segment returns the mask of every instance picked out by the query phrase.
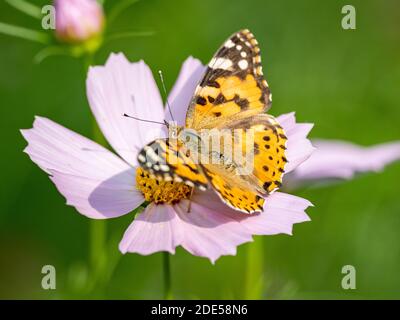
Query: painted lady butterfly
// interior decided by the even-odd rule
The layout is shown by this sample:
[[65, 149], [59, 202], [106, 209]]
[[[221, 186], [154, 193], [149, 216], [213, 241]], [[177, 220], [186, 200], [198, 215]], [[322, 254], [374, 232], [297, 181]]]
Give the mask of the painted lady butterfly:
[[[195, 92], [187, 111], [185, 128], [179, 127], [170, 128], [174, 134], [168, 139], [158, 139], [144, 147], [138, 156], [139, 164], [153, 177], [160, 180], [186, 184], [190, 187], [204, 190], [210, 185], [225, 203], [235, 209], [245, 213], [253, 213], [263, 211], [264, 197], [280, 187], [287, 160], [285, 154], [287, 138], [283, 129], [273, 116], [264, 113], [270, 108], [272, 100], [270, 90], [262, 72], [260, 52], [257, 41], [249, 30], [243, 30], [231, 36], [217, 52], [208, 65], [207, 69]], [[231, 138], [221, 140], [222, 145], [232, 148], [239, 147], [243, 155], [251, 152], [253, 164], [252, 169], [248, 174], [242, 174], [237, 170], [242, 169], [243, 163], [237, 163], [225, 150], [209, 152], [209, 148], [200, 148], [198, 143], [193, 147], [189, 141], [197, 141], [204, 147], [205, 142], [197, 132], [207, 129], [226, 130], [233, 132]], [[249, 133], [253, 132], [251, 145], [247, 144]]]

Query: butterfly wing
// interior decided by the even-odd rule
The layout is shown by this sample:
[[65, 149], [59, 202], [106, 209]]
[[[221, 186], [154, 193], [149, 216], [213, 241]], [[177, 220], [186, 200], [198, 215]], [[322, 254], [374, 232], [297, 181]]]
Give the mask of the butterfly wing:
[[203, 78], [197, 87], [193, 98], [189, 106], [186, 118], [186, 127], [195, 129], [210, 128], [216, 127], [222, 123], [264, 112], [268, 110], [271, 104], [271, 95], [270, 90], [262, 72], [260, 52], [257, 41], [252, 34], [247, 30], [243, 30], [236, 33], [229, 38], [217, 52], [210, 62]]
[[[230, 206], [240, 211], [250, 213], [262, 211], [264, 200], [263, 196], [267, 195], [280, 187], [286, 161], [285, 152], [287, 139], [282, 128], [274, 118], [264, 113], [271, 107], [271, 93], [262, 72], [260, 52], [257, 41], [248, 30], [242, 30], [230, 37], [217, 52], [210, 62], [203, 78], [196, 90], [187, 113], [186, 126], [197, 130], [204, 129], [227, 129], [232, 130], [232, 138], [224, 139], [221, 145], [229, 145], [231, 151], [240, 146], [243, 159], [249, 154], [253, 155], [252, 159], [240, 163], [234, 159], [234, 154], [226, 154], [226, 150], [221, 151], [220, 155], [209, 157], [217, 160], [202, 165], [204, 172], [211, 184], [222, 200]], [[251, 169], [248, 170], [249, 161], [252, 161]], [[250, 145], [248, 139], [251, 135]]]
[[138, 161], [140, 165], [154, 177], [160, 180], [178, 182], [182, 182], [191, 187], [197, 187], [202, 190], [206, 189], [208, 185], [208, 181], [200, 166], [195, 163], [191, 157], [187, 155], [187, 150], [184, 145], [177, 140], [161, 139], [157, 139], [145, 146], [138, 154]]
[[262, 211], [265, 196], [273, 192], [281, 186], [282, 179], [287, 161], [285, 154], [287, 138], [283, 129], [272, 115], [261, 114], [227, 123], [224, 129], [232, 130], [230, 135], [221, 135], [220, 154], [215, 156], [215, 150], [211, 150], [213, 154], [207, 164], [202, 163], [203, 170], [214, 189], [223, 201], [233, 208], [243, 212], [253, 213]]

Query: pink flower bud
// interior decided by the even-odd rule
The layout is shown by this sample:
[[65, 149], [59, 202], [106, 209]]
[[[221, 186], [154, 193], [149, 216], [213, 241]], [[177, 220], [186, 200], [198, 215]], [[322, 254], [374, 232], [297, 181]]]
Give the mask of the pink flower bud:
[[102, 32], [104, 25], [104, 15], [102, 6], [95, 0], [55, 0], [56, 18], [56, 36], [62, 41], [73, 43], [79, 43], [84, 42], [93, 37], [98, 35]]

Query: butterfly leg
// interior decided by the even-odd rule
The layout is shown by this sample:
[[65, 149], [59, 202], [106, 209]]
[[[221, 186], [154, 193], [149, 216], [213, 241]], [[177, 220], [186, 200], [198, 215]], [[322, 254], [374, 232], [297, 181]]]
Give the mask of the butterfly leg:
[[187, 213], [189, 213], [191, 209], [191, 200], [194, 192], [194, 188], [192, 188], [189, 198], [188, 208], [187, 209]]

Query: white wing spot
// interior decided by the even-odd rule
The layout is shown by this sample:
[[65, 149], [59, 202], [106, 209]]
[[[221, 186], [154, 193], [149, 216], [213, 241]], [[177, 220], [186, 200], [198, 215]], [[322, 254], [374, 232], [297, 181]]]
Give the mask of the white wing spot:
[[240, 53], [243, 58], [247, 56], [247, 53], [244, 51], [243, 51]]
[[160, 167], [161, 170], [165, 172], [168, 172], [169, 171], [169, 167], [167, 165], [161, 164]]
[[218, 69], [229, 70], [232, 66], [232, 62], [230, 59], [218, 57], [217, 58], [213, 58], [210, 62], [208, 66], [213, 69]]
[[186, 179], [185, 184], [191, 187], [194, 187], [194, 183], [192, 181], [188, 180], [187, 181]]
[[226, 41], [224, 45], [226, 48], [231, 48], [235, 46], [235, 43], [230, 39]]
[[174, 181], [179, 183], [183, 181], [183, 179], [181, 177], [177, 176], [175, 176], [174, 179]]
[[239, 65], [240, 69], [244, 70], [247, 69], [248, 65], [248, 62], [244, 59], [240, 60], [238, 63], [238, 67]]
[[242, 48], [242, 46], [241, 45], [237, 45], [236, 48], [239, 52]]
[[146, 155], [151, 158], [154, 162], [156, 162], [160, 160], [160, 158], [151, 147], [146, 146], [144, 149], [146, 151]]

